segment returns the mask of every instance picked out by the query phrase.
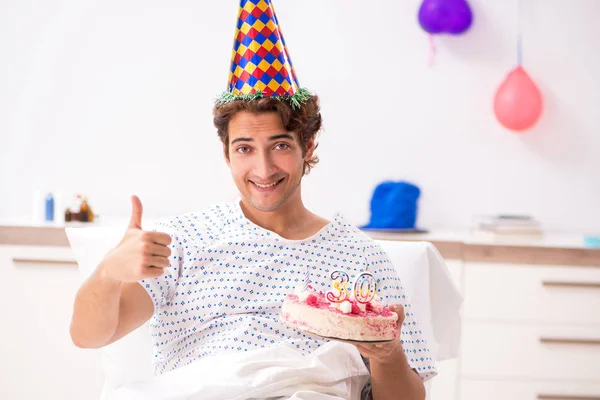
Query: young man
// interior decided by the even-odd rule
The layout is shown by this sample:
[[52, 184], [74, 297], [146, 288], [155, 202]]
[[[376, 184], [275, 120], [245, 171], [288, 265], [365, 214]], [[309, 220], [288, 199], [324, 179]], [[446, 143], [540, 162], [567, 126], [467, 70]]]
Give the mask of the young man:
[[[74, 343], [80, 347], [99, 348], [118, 340], [151, 319], [150, 327], [154, 342], [154, 358], [157, 376], [196, 366], [217, 367], [220, 359], [233, 360], [227, 362], [252, 365], [250, 375], [259, 375], [268, 358], [272, 365], [283, 365], [290, 357], [298, 361], [290, 371], [300, 376], [306, 370], [305, 382], [290, 384], [274, 398], [357, 398], [371, 396], [376, 400], [399, 399], [423, 399], [426, 395], [421, 381], [434, 375], [435, 369], [394, 269], [384, 252], [368, 237], [350, 224], [339, 214], [329, 221], [309, 211], [302, 202], [301, 179], [317, 163], [315, 138], [321, 127], [321, 116], [317, 97], [299, 89], [269, 0], [242, 0], [229, 91], [215, 106], [214, 122], [223, 144], [224, 156], [240, 194], [240, 201], [216, 206], [199, 212], [171, 218], [160, 225], [159, 231], [143, 231], [142, 226], [142, 205], [138, 197], [132, 196], [132, 214], [128, 230], [120, 244], [107, 255], [91, 278], [83, 284], [75, 300], [71, 330]], [[328, 290], [330, 273], [341, 268], [354, 275], [366, 270], [377, 278], [380, 297], [398, 313], [402, 339], [391, 343], [351, 345], [308, 336], [279, 322], [278, 315], [285, 295], [301, 285], [308, 270], [313, 287]], [[277, 57], [264, 70], [279, 65], [279, 70], [264, 73], [279, 81], [283, 75], [287, 84], [277, 86], [260, 78], [251, 79], [240, 70], [240, 55], [248, 48], [244, 24], [255, 25], [258, 21], [272, 33], [261, 30], [263, 37], [274, 39]], [[203, 398], [266, 398], [249, 392], [246, 397], [232, 389], [215, 391], [216, 384], [202, 383]], [[331, 378], [324, 379], [310, 374], [310, 370], [319, 371], [314, 362], [330, 355], [321, 375], [331, 372]], [[361, 354], [370, 366], [370, 384], [364, 388], [369, 372], [364, 369]], [[222, 379], [236, 380], [241, 374], [237, 372]], [[212, 380], [219, 380], [226, 372], [218, 372]], [[259, 68], [263, 60], [250, 57]], [[303, 360], [311, 360], [303, 370]]]

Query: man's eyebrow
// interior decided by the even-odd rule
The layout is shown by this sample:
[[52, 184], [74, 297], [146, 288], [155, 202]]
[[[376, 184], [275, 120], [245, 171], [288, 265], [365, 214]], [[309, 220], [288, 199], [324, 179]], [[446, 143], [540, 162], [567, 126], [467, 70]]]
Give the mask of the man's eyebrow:
[[[271, 141], [274, 141], [282, 139], [287, 139], [294, 140], [294, 136], [289, 133], [284, 133], [282, 134], [274, 135], [267, 138]], [[253, 142], [254, 140], [253, 138], [245, 137], [241, 137], [233, 140], [232, 139], [231, 145], [232, 145], [238, 142]]]
[[252, 138], [240, 137], [241, 138], [237, 138], [232, 141], [231, 144], [233, 144], [237, 142], [244, 142], [242, 141], [248, 142], [252, 142], [253, 140]]
[[294, 140], [294, 137], [289, 133], [283, 133], [285, 134], [280, 134], [272, 136], [269, 137], [269, 140], [272, 141], [283, 139], [287, 139]]

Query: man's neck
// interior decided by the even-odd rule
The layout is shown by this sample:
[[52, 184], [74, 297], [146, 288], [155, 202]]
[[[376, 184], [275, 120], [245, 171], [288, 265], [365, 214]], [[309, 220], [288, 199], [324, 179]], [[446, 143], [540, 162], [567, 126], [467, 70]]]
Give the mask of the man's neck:
[[291, 199], [282, 207], [279, 210], [271, 212], [263, 212], [256, 209], [248, 204], [242, 198], [240, 205], [245, 217], [257, 225], [263, 228], [276, 233], [283, 238], [294, 240], [299, 240], [307, 238], [315, 234], [326, 225], [328, 221], [314, 214], [304, 207], [301, 199]]

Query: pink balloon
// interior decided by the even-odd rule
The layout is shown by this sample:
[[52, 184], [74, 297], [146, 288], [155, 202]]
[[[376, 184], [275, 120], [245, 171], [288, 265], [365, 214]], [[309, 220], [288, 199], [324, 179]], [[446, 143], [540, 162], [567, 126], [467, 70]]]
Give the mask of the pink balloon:
[[538, 120], [542, 112], [543, 106], [542, 96], [538, 88], [523, 68], [519, 66], [508, 74], [505, 80], [497, 90], [494, 101], [494, 111], [497, 118], [500, 123], [507, 128], [514, 131], [523, 131], [533, 126]]

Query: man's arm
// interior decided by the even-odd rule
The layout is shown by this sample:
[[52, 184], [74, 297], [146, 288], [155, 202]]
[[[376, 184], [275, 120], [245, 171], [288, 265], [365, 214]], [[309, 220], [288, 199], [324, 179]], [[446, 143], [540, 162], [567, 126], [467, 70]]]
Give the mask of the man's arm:
[[[372, 400], [424, 400], [426, 396], [425, 388], [419, 376], [415, 371], [411, 369], [401, 344], [399, 340], [395, 340], [389, 343], [373, 344], [357, 344], [356, 346], [363, 357], [368, 358], [371, 377]], [[402, 306], [391, 306], [390, 309], [399, 315], [398, 324], [400, 330], [405, 317], [404, 311]]]
[[426, 396], [425, 388], [418, 374], [410, 368], [403, 351], [401, 347], [398, 356], [390, 357], [388, 361], [380, 361], [374, 358], [371, 362], [372, 393], [374, 400], [424, 400]]
[[124, 283], [103, 278], [99, 273], [95, 273], [82, 286], [78, 292], [75, 300], [70, 330], [71, 338], [76, 346], [82, 348], [99, 348], [109, 344], [121, 338], [136, 329], [143, 324], [152, 316], [154, 309], [153, 303], [144, 289], [137, 283]]
[[82, 285], [75, 298], [70, 331], [72, 340], [76, 346], [86, 348], [100, 348], [115, 341], [139, 327], [152, 316], [154, 309], [153, 301], [145, 290], [138, 282], [141, 280], [159, 277], [170, 264], [171, 251], [168, 246], [171, 242], [170, 235], [160, 232], [144, 232], [141, 227], [142, 207], [140, 200], [134, 195], [132, 199], [133, 210], [129, 226], [122, 241], [103, 260], [89, 279]]

